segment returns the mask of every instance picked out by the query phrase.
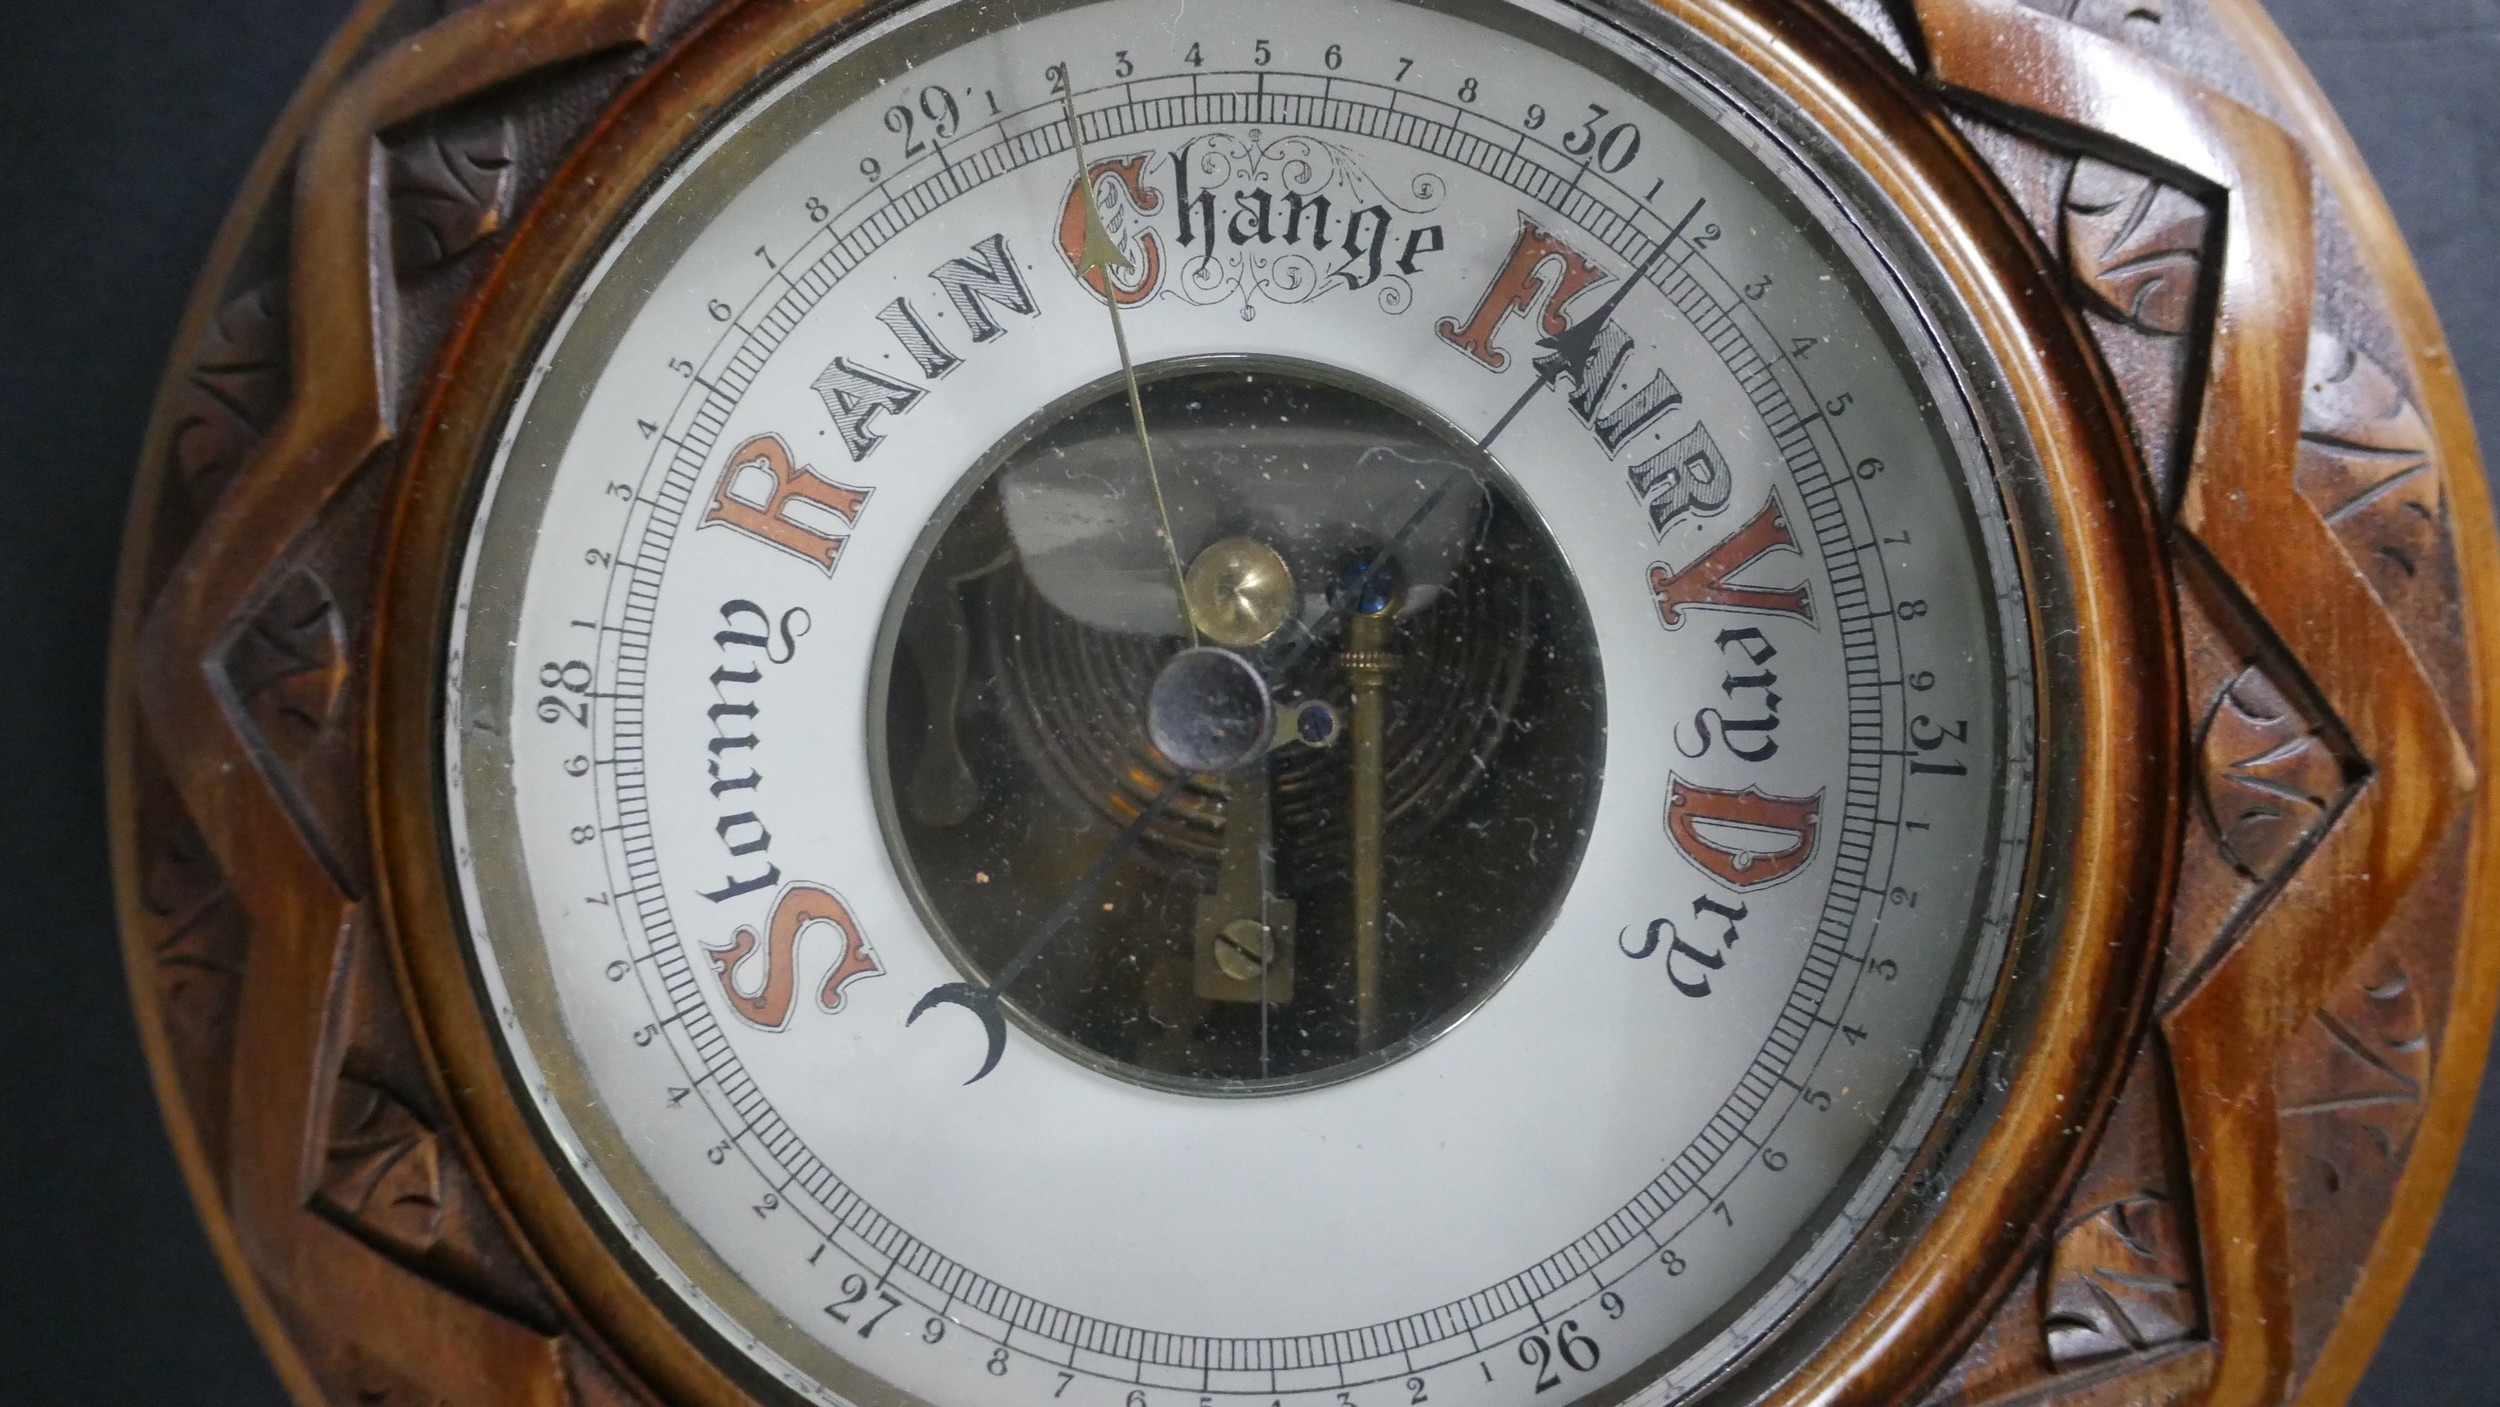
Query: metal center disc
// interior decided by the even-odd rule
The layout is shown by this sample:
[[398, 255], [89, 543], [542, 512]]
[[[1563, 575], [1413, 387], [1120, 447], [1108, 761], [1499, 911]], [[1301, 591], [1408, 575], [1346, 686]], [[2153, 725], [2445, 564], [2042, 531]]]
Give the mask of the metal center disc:
[[1231, 772], [1261, 757], [1270, 742], [1274, 730], [1273, 706], [1266, 681], [1253, 664], [1231, 650], [1203, 645], [1174, 654], [1157, 675], [1148, 697], [1147, 728], [1151, 742], [1167, 759], [1185, 771], [1216, 774]]
[[1295, 585], [1286, 561], [1272, 548], [1252, 538], [1232, 537], [1212, 544], [1200, 552], [1187, 571], [1185, 582], [1188, 610], [1198, 631], [1221, 646], [1243, 647], [1259, 644], [1273, 635], [1287, 619], [1296, 601]]

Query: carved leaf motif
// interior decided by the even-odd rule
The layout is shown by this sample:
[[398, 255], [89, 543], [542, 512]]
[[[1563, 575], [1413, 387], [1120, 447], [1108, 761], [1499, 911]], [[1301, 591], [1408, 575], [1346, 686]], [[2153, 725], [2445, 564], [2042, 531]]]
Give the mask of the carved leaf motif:
[[208, 1033], [184, 1029], [229, 1023], [234, 989], [243, 974], [244, 933], [239, 913], [233, 911], [223, 877], [199, 833], [186, 819], [147, 856], [141, 882], [142, 901], [157, 925], [156, 955], [160, 996], [179, 1035]]
[[138, 894], [150, 920], [154, 962], [153, 983], [192, 1126], [209, 1153], [209, 1165], [222, 1176], [231, 1081], [230, 1072], [236, 1020], [249, 950], [250, 929], [208, 846], [177, 798], [161, 792], [154, 801], [141, 866]]
[[2305, 1359], [2319, 1352], [2395, 1199], [2413, 1147], [2432, 1070], [2432, 1031], [2424, 993], [2437, 1000], [2405, 948], [2414, 930], [2393, 925], [2283, 1044], [2272, 1061], [2287, 1209], [2302, 1233], [2281, 1272], [2290, 1291], [2296, 1345]]
[[351, 666], [346, 623], [331, 590], [317, 574], [300, 569], [283, 582], [229, 646], [225, 660], [227, 679], [254, 728], [282, 761], [295, 762], [330, 725], [336, 715]]
[[2348, 788], [2347, 769], [2324, 731], [2310, 720], [2261, 664], [2249, 665], [2227, 683], [2210, 706], [2200, 744], [2206, 808], [2226, 857], [2250, 878], [2264, 884], [2280, 874], [2319, 832]]
[[2170, 1114], [2175, 1102], [2165, 1059], [2150, 1045], [2138, 1052], [2103, 1133], [2078, 1182], [2042, 1277], [2039, 1299], [2041, 1341], [2050, 1367], [2060, 1372], [2088, 1363], [2187, 1339], [2198, 1331], [2202, 1310], [2180, 1162]]
[[[2293, 1027], [2270, 1060], [2286, 1209], [2299, 1231], [2279, 1272], [2288, 1292], [2296, 1350], [2305, 1364], [2323, 1351], [2398, 1199], [2438, 1070], [2442, 1024], [2458, 972], [2460, 931], [2472, 933], [2472, 900], [2462, 884], [2419, 885], [2361, 952], [2341, 965], [2309, 1014]], [[2471, 826], [2454, 827], [2440, 857], [2448, 873], [2458, 873], [2472, 847]]]
[[2198, 1308], [2176, 1210], [2167, 1199], [2147, 1192], [2105, 1205], [2069, 1227], [2058, 1239], [2044, 1293], [2043, 1329], [2051, 1362], [2063, 1368], [2184, 1339], [2196, 1329]]
[[403, 1103], [380, 1086], [344, 1073], [333, 1096], [331, 1135], [315, 1196], [319, 1206], [406, 1257], [420, 1258], [433, 1248], [440, 1236], [443, 1211], [442, 1156], [435, 1134]]
[[140, 882], [140, 900], [164, 933], [178, 932], [187, 926], [201, 909], [221, 898], [225, 892], [224, 876], [189, 816], [178, 814], [146, 856]]
[[[2421, 1096], [2429, 1080], [2431, 1063], [2429, 1026], [2409, 973], [2392, 962], [2380, 962], [2341, 988], [2314, 1015], [2295, 1058], [2286, 1061], [2279, 1088], [2284, 1118], [2335, 1119], [2360, 1136], [2360, 1142], [2382, 1159], [2397, 1160], [2406, 1151], [2421, 1114]], [[2325, 1192], [2341, 1193], [2353, 1171], [2322, 1155]]]
[[168, 453], [173, 474], [187, 489], [196, 508], [205, 509], [243, 464], [282, 405], [287, 390], [282, 282], [272, 279], [228, 299], [204, 333], [199, 353], [180, 392]]
[[328, 1040], [340, 1051], [325, 1111], [313, 1128], [307, 1201], [313, 1209], [393, 1261], [523, 1323], [544, 1329], [558, 1322], [497, 1220], [485, 1191], [459, 1154], [430, 1089], [377, 933], [360, 917], [346, 936]]
[[2426, 566], [2442, 553], [2442, 485], [2427, 422], [2383, 367], [2326, 332], [2311, 332], [2296, 483], [2304, 497], [2325, 518], [2383, 600], [2399, 610]]
[[2089, 156], [2077, 160], [2063, 200], [2063, 232], [2068, 260], [2079, 284], [2111, 315], [2147, 332], [2175, 337], [2185, 331], [2193, 317], [2208, 228], [2208, 213], [2202, 202], [2146, 176]]
[[503, 117], [462, 131], [430, 122], [391, 152], [388, 186], [393, 223], [393, 247], [398, 270], [404, 275], [446, 263], [501, 229], [514, 185], [514, 134], [509, 117]]

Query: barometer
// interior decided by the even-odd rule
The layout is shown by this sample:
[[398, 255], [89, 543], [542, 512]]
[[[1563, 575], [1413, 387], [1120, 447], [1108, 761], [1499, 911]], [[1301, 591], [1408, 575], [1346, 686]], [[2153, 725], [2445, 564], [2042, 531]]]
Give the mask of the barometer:
[[2417, 1254], [2472, 1102], [2500, 956], [2472, 937], [2493, 842], [2477, 777], [2493, 528], [2459, 395], [2403, 249], [2328, 113], [2253, 6], [1687, 0], [932, 0], [371, 2], [352, 18], [274, 137], [213, 258], [160, 406], [126, 556], [112, 730], [125, 927], [142, 1021], [195, 1196], [265, 1344], [301, 1401], [1202, 1407], [2329, 1401], [2351, 1385]]

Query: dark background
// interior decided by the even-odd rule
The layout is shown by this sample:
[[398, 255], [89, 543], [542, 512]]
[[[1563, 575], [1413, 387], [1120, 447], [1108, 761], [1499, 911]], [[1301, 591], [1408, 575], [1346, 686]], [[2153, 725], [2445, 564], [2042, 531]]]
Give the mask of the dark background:
[[[121, 518], [150, 401], [191, 283], [226, 205], [269, 126], [348, 0], [0, 0], [0, 939], [11, 953], [0, 1005], [0, 1403], [281, 1404], [284, 1400], [217, 1269], [174, 1168], [127, 1006], [108, 880], [99, 756], [103, 657]], [[2487, 435], [2500, 420], [2500, 241], [2500, 0], [2276, 0], [2271, 7], [2342, 113], [2383, 185], [2439, 306]], [[2371, 1407], [2500, 1403], [2500, 1080], [2489, 1086], [2435, 1240], [2356, 1402]]]

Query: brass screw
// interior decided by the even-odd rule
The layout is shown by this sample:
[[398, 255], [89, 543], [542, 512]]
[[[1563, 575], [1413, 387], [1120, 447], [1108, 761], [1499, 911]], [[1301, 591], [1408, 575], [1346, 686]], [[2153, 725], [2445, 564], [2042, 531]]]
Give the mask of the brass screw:
[[1241, 982], [1256, 981], [1272, 960], [1266, 925], [1253, 918], [1234, 919], [1221, 928], [1213, 950], [1215, 965], [1228, 977]]

